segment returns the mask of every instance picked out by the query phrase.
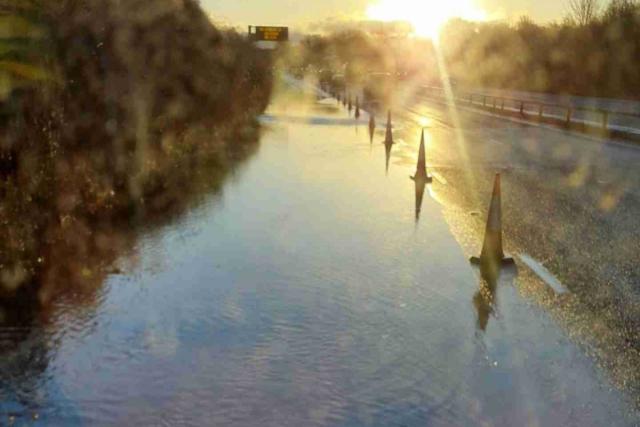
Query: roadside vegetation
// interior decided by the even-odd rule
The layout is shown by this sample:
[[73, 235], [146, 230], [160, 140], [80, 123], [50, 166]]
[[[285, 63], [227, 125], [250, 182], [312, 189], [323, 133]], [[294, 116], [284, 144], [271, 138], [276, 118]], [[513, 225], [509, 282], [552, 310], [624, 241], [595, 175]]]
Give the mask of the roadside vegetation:
[[311, 35], [306, 37], [291, 61], [291, 67], [301, 73], [312, 71], [325, 81], [338, 73], [352, 86], [359, 86], [368, 72], [384, 72], [398, 75], [410, 86], [421, 84], [440, 84], [442, 79], [437, 54], [439, 50], [448, 75], [457, 86], [469, 88], [484, 87], [546, 92], [551, 93], [640, 99], [640, 74], [636, 71], [640, 60], [640, 3], [636, 0], [611, 0], [605, 5], [593, 0], [568, 0], [567, 15], [562, 22], [540, 25], [525, 16], [515, 23], [497, 21], [473, 22], [456, 19], [449, 21], [441, 31], [437, 47], [430, 41], [390, 32], [370, 32], [357, 27], [340, 29], [324, 34]]
[[455, 81], [466, 86], [503, 88], [547, 92], [551, 93], [628, 98], [640, 98], [640, 74], [636, 71], [640, 60], [640, 3], [636, 0], [611, 0], [607, 5], [601, 5], [595, 0], [572, 0], [568, 5], [568, 14], [562, 22], [539, 26], [526, 16], [513, 25], [497, 22], [478, 23], [459, 20], [451, 21], [443, 30], [440, 41], [449, 72]]
[[300, 76], [309, 71], [317, 72], [320, 78], [328, 79], [334, 74], [339, 74], [352, 84], [362, 84], [368, 72], [399, 73], [414, 76], [418, 75], [424, 70], [426, 55], [414, 55], [423, 48], [429, 48], [430, 43], [423, 40], [409, 40], [405, 38], [395, 38], [371, 34], [359, 29], [345, 29], [326, 35], [311, 35], [305, 38], [299, 47], [290, 56], [290, 66], [294, 68]]
[[131, 246], [132, 231], [142, 225], [162, 224], [204, 195], [218, 189], [235, 163], [251, 154], [259, 136], [255, 118], [267, 107], [271, 90], [271, 58], [235, 32], [216, 29], [195, 0], [125, 0], [18, 0], [0, 3], [0, 224], [0, 299], [22, 297], [48, 302], [59, 290], [71, 288], [77, 291], [99, 285], [116, 257]]

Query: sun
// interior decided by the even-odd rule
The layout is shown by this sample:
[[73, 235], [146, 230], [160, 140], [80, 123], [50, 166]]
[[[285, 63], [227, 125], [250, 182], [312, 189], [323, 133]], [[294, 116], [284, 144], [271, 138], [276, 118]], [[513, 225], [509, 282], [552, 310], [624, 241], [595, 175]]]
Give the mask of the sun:
[[416, 35], [437, 39], [439, 32], [444, 24], [452, 18], [459, 18], [476, 21], [484, 21], [487, 17], [486, 12], [474, 4], [473, 0], [379, 0], [368, 7], [366, 14], [369, 19], [383, 21], [406, 21], [413, 25]]

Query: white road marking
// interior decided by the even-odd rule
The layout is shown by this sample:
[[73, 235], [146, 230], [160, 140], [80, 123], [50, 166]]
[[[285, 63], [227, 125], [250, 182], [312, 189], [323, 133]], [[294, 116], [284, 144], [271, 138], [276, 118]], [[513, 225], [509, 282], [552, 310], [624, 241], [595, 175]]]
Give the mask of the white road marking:
[[553, 289], [556, 293], [561, 294], [568, 292], [568, 289], [548, 270], [540, 263], [538, 261], [526, 254], [519, 254], [519, 258], [546, 283]]

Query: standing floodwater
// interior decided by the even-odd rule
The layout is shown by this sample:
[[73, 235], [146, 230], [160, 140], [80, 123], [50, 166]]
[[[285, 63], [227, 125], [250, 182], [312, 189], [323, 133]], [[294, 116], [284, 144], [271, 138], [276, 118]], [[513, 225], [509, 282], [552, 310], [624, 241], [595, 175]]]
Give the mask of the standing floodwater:
[[635, 421], [625, 397], [610, 386], [608, 378], [542, 309], [525, 301], [516, 288], [519, 277], [506, 273], [488, 287], [452, 233], [438, 194], [452, 184], [437, 176], [427, 187], [416, 223], [414, 183], [408, 178], [415, 170], [419, 133], [409, 122], [394, 118], [394, 146], [386, 175], [384, 129], [377, 128], [371, 144], [367, 131], [368, 115], [359, 121], [348, 119], [334, 100], [319, 101], [291, 87], [276, 98], [264, 119], [259, 151], [224, 182], [223, 187], [167, 226], [141, 233], [91, 299], [61, 298], [45, 318], [24, 319], [18, 328], [2, 328], [3, 353], [0, 389], [2, 415], [27, 425], [255, 425], [266, 426], [583, 425], [631, 425]]

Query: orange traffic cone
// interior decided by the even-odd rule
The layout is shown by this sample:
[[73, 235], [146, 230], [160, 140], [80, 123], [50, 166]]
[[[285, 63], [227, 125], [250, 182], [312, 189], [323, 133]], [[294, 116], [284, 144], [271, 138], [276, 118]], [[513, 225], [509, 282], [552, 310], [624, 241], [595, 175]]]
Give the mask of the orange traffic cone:
[[416, 172], [412, 179], [417, 182], [432, 183], [432, 177], [429, 177], [427, 172], [426, 165], [425, 143], [424, 140], [424, 130], [422, 130], [419, 150], [419, 154]]
[[393, 144], [392, 126], [391, 121], [391, 113], [389, 109], [388, 114], [388, 118], [386, 126], [385, 143], [386, 144]]
[[502, 243], [501, 201], [501, 197], [500, 174], [496, 174], [493, 191], [487, 222], [483, 246], [480, 257], [472, 257], [470, 260], [472, 264], [479, 265], [482, 271], [486, 272], [486, 275], [497, 276], [501, 267], [514, 264], [513, 258], [505, 258]]

